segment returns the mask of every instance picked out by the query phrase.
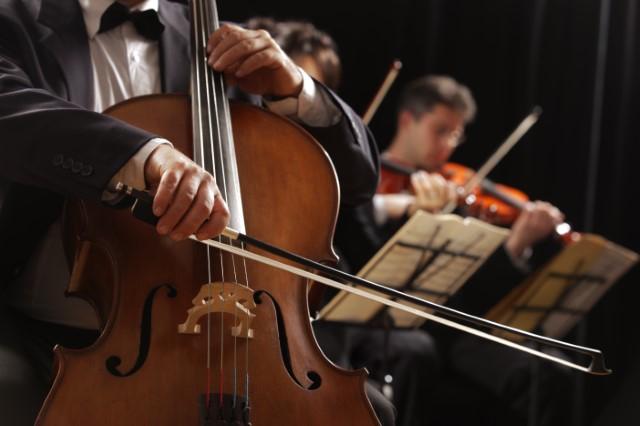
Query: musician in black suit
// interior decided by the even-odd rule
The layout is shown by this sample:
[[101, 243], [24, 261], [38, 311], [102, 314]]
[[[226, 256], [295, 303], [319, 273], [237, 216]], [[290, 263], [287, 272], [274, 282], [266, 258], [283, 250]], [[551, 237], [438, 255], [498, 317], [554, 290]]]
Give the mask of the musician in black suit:
[[[109, 191], [114, 182], [122, 181], [140, 189], [155, 189], [154, 212], [160, 219], [156, 230], [178, 241], [193, 233], [203, 239], [217, 234], [228, 221], [229, 213], [214, 180], [208, 173], [157, 136], [99, 113], [108, 106], [133, 96], [155, 93], [189, 92], [189, 25], [185, 6], [163, 0], [123, 0], [116, 5], [109, 0], [6, 0], [0, 3], [0, 214], [0, 284], [3, 290], [0, 308], [0, 417], [5, 424], [31, 424], [50, 384], [51, 348], [56, 342], [79, 347], [94, 339], [97, 321], [91, 308], [76, 300], [69, 302], [62, 294], [69, 277], [61, 247], [60, 213], [64, 195], [112, 202], [115, 196]], [[374, 141], [356, 114], [330, 91], [301, 72], [266, 33], [226, 24], [209, 39], [209, 64], [241, 89], [263, 96], [268, 108], [298, 121], [319, 140], [334, 161], [340, 181], [343, 204], [357, 204], [373, 195], [377, 177], [377, 155]]]
[[[399, 102], [396, 135], [383, 157], [401, 167], [417, 170], [409, 177], [383, 165], [380, 188], [387, 183], [407, 179], [411, 190], [397, 194], [377, 194], [371, 203], [343, 209], [339, 223], [336, 243], [353, 268], [359, 269], [408, 218], [414, 211], [423, 210], [436, 213], [450, 202], [457, 200], [453, 185], [437, 173], [462, 140], [464, 128], [474, 115], [476, 106], [469, 89], [449, 77], [429, 76], [412, 81], [405, 89]], [[456, 408], [446, 410], [453, 424], [481, 423], [481, 417], [474, 412], [478, 400], [483, 400], [481, 409], [487, 411], [491, 424], [525, 424], [531, 408], [531, 385], [534, 380], [532, 366], [535, 361], [528, 355], [473, 336], [462, 335], [427, 323], [425, 329], [435, 337], [444, 372], [443, 380], [438, 381], [438, 376], [430, 375], [432, 389], [449, 386], [455, 381], [464, 393], [457, 395], [456, 404], [446, 403]], [[560, 247], [551, 237], [556, 225], [562, 222], [564, 216], [553, 206], [544, 202], [535, 202], [527, 205], [514, 224], [506, 241], [448, 302], [448, 306], [482, 317], [533, 269], [546, 261]], [[540, 425], [566, 424], [569, 402], [569, 375], [566, 369], [553, 364], [546, 364], [537, 370], [540, 392], [537, 400]], [[366, 351], [355, 348], [361, 364], [371, 369], [373, 375], [380, 375], [381, 353], [397, 353], [401, 348], [372, 334], [366, 342], [368, 357], [363, 355]], [[407, 419], [399, 412], [399, 420], [402, 424], [419, 426], [430, 424], [428, 412], [435, 410], [442, 400], [434, 397], [437, 392], [405, 394], [409, 401], [394, 401], [397, 407], [416, 405], [425, 400], [425, 415]], [[434, 360], [426, 358], [422, 369], [416, 363], [413, 372], [417, 376], [424, 370], [430, 371]], [[508, 411], [507, 418], [500, 418]]]

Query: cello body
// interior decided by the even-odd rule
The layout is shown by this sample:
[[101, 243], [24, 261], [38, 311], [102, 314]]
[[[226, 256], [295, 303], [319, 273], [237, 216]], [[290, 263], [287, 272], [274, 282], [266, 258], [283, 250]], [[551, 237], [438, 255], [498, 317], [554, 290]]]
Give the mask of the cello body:
[[[211, 251], [193, 240], [177, 242], [157, 234], [153, 227], [133, 217], [127, 209], [109, 209], [97, 203], [75, 201], [68, 206], [67, 221], [74, 261], [69, 294], [87, 299], [96, 308], [103, 325], [101, 335], [92, 346], [78, 351], [56, 347], [56, 379], [35, 424], [42, 425], [219, 425], [374, 425], [379, 424], [364, 391], [365, 372], [347, 372], [331, 364], [319, 350], [312, 332], [307, 303], [307, 281], [294, 275]], [[232, 105], [233, 129], [247, 234], [318, 261], [334, 260], [331, 243], [340, 196], [334, 170], [324, 150], [300, 127], [274, 114], [246, 105]], [[125, 101], [106, 113], [166, 138], [185, 154], [192, 155], [191, 107], [188, 96], [154, 95]], [[191, 310], [215, 297], [231, 301], [233, 308], [196, 318], [198, 330], [187, 333], [178, 332]], [[208, 263], [211, 269], [211, 281], [220, 284], [200, 299], [196, 297], [209, 282]]]

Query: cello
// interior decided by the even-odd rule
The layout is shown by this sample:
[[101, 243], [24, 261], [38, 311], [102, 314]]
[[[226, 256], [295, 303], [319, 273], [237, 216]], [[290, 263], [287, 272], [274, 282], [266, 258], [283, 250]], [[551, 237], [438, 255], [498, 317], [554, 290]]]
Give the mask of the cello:
[[[94, 306], [102, 322], [101, 335], [92, 346], [77, 351], [56, 347], [56, 377], [35, 424], [42, 425], [80, 424], [123, 425], [136, 423], [160, 425], [274, 425], [379, 424], [364, 392], [365, 373], [340, 371], [321, 354], [312, 335], [307, 304], [307, 279], [230, 255], [190, 240], [175, 243], [122, 210], [106, 209], [98, 204], [76, 201], [67, 204], [67, 223], [74, 259], [69, 294], [85, 298]], [[231, 225], [309, 258], [325, 262], [335, 260], [331, 245], [339, 198], [335, 172], [325, 152], [305, 131], [287, 120], [251, 106], [227, 104], [223, 79], [207, 66], [205, 52], [207, 36], [219, 26], [214, 1], [192, 0], [192, 96], [155, 95], [131, 99], [109, 109], [107, 114], [164, 137], [215, 176], [232, 215]]]
[[[71, 292], [91, 299], [105, 324], [102, 336], [93, 347], [80, 351], [57, 350], [59, 372], [38, 420], [39, 424], [196, 424], [294, 424], [376, 424], [364, 394], [361, 373], [340, 373], [320, 355], [310, 333], [306, 306], [305, 279], [205, 249], [192, 241], [173, 243], [122, 211], [116, 213], [91, 204], [77, 203], [70, 208], [77, 245]], [[329, 239], [302, 239], [303, 233], [330, 235], [335, 218], [318, 209], [318, 205], [337, 205], [337, 187], [327, 158], [317, 145], [285, 141], [285, 137], [300, 130], [288, 123], [273, 129], [266, 125], [286, 121], [247, 107], [235, 106], [230, 109], [234, 119], [236, 146], [228, 145], [229, 125], [219, 117], [229, 113], [224, 103], [214, 118], [208, 114], [210, 102], [221, 98], [222, 86], [214, 84], [219, 77], [208, 77], [194, 92], [194, 148], [184, 141], [190, 138], [189, 124], [192, 119], [187, 98], [178, 96], [152, 97], [128, 101], [109, 113], [167, 137], [219, 176], [226, 176], [222, 187], [234, 218], [234, 226], [308, 257], [327, 260], [332, 257]], [[294, 228], [283, 214], [292, 212], [280, 204], [296, 207], [294, 218], [304, 217], [308, 228]], [[312, 170], [308, 164], [291, 164], [289, 153], [294, 151], [298, 159], [315, 158], [317, 162]], [[203, 142], [205, 134], [226, 142], [209, 150]], [[243, 189], [241, 193], [230, 190], [235, 174]], [[239, 208], [255, 214], [236, 221]], [[269, 155], [276, 161], [266, 165], [259, 162]], [[264, 124], [258, 130], [238, 124]], [[314, 191], [308, 191], [303, 182], [314, 182]], [[200, 73], [208, 73], [206, 66], [199, 61]], [[204, 44], [202, 39], [193, 51], [202, 51]], [[197, 4], [194, 16], [204, 15]], [[286, 227], [274, 228], [273, 223], [287, 223]], [[236, 156], [237, 168], [228, 159]], [[256, 187], [267, 182], [275, 187]], [[222, 238], [230, 249], [235, 246]], [[344, 414], [338, 420], [334, 413]]]

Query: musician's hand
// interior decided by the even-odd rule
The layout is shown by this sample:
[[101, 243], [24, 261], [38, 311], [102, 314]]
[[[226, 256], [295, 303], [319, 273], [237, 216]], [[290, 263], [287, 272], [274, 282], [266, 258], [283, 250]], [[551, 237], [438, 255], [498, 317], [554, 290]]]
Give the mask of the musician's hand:
[[445, 180], [440, 174], [434, 173], [431, 174], [424, 171], [419, 171], [411, 174], [411, 184], [415, 197], [408, 210], [409, 214], [413, 214], [418, 210], [423, 210], [434, 213], [439, 211], [451, 202], [455, 202], [457, 198], [455, 187], [452, 183]]
[[302, 89], [303, 81], [302, 75], [299, 69], [265, 30], [249, 30], [233, 25], [225, 24], [211, 35], [207, 47], [207, 51], [209, 55], [208, 62], [216, 71], [223, 72], [228, 83], [232, 85], [236, 85], [245, 92], [262, 95], [268, 95], [281, 97], [298, 96]]
[[525, 249], [546, 238], [554, 231], [555, 227], [564, 221], [564, 215], [554, 206], [549, 203], [540, 201], [536, 201], [528, 203], [512, 226], [510, 234], [505, 243], [505, 247], [510, 254], [515, 258], [521, 257]]
[[229, 213], [226, 203], [222, 198], [214, 178], [190, 159], [168, 145], [160, 145], [151, 153], [145, 164], [145, 178], [148, 185], [155, 193], [153, 208], [154, 214], [160, 218], [157, 225], [157, 230], [160, 235], [168, 235], [175, 240], [182, 240], [194, 234], [201, 240], [213, 237], [221, 233], [229, 221]]

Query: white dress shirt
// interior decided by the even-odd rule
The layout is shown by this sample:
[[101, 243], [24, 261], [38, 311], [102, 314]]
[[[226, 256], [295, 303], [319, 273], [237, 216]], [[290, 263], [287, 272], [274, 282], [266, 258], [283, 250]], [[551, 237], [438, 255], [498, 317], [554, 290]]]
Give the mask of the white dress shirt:
[[[158, 42], [147, 39], [137, 33], [132, 23], [127, 22], [108, 31], [98, 34], [102, 14], [112, 4], [112, 0], [79, 0], [88, 34], [92, 66], [94, 97], [93, 110], [100, 112], [117, 103], [133, 97], [161, 93], [161, 80]], [[75, 327], [96, 329], [99, 325], [95, 312], [84, 300], [63, 296], [69, 281], [69, 273], [63, 251], [61, 224], [59, 220], [52, 225], [27, 264], [23, 274], [12, 287], [9, 297], [11, 305], [36, 319]], [[275, 112], [314, 127], [324, 127], [337, 123], [341, 117], [341, 113], [324, 91], [318, 89], [313, 81], [304, 71], [300, 70], [303, 76], [303, 90], [297, 98], [288, 98], [274, 102], [267, 102], [267, 107]], [[144, 162], [158, 144], [171, 143], [163, 139], [151, 139], [111, 178], [111, 183], [122, 182], [139, 189], [145, 189]], [[158, 10], [158, 0], [147, 0], [135, 6], [132, 10]]]

